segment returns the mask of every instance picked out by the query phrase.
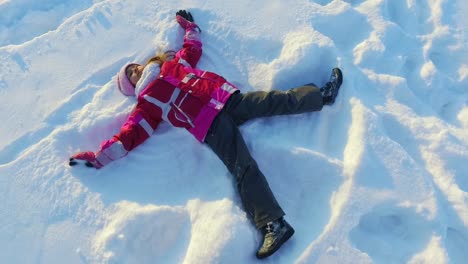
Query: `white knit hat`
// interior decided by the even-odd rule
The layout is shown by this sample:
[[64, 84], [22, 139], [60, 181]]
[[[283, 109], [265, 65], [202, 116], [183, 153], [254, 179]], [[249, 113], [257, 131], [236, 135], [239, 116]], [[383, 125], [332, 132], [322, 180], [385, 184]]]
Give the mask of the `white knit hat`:
[[117, 81], [118, 87], [121, 93], [127, 96], [135, 96], [135, 86], [131, 83], [126, 74], [126, 70], [128, 66], [135, 65], [140, 65], [136, 63], [126, 63], [121, 69], [117, 76]]

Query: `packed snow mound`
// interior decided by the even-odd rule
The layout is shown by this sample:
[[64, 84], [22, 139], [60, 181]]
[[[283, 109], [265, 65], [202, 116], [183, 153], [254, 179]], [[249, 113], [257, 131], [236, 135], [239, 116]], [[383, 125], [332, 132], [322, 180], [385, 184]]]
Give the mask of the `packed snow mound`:
[[68, 158], [77, 151], [96, 151], [100, 143], [117, 133], [133, 107], [135, 99], [122, 97], [116, 87], [115, 77], [121, 66], [130, 61], [143, 62], [157, 51], [176, 50], [181, 47], [183, 32], [173, 17], [179, 9], [189, 9], [202, 30], [203, 54], [198, 67], [221, 74], [244, 92], [290, 88], [312, 82], [320, 86], [327, 82], [332, 67], [340, 67], [344, 74], [344, 82], [336, 102], [319, 112], [259, 119], [244, 124], [241, 129], [247, 143], [296, 232], [292, 239], [265, 262], [274, 263], [464, 263], [468, 256], [468, 174], [468, 51], [467, 47], [468, 7], [467, 1], [379, 0], [217, 1], [187, 1], [183, 3], [143, 0], [108, 0], [64, 1], [0, 0], [0, 117], [4, 126], [0, 132], [0, 261], [7, 263], [257, 263], [255, 253], [261, 238], [242, 208], [233, 179], [219, 159], [205, 146], [197, 142], [188, 132], [162, 124], [150, 139], [126, 156], [99, 170], [67, 166]]
[[2, 0], [0, 3], [0, 12], [2, 15], [0, 18], [0, 45], [3, 46], [11, 44], [21, 44], [43, 34], [56, 29], [66, 20], [70, 17], [103, 0], [56, 0], [40, 1], [32, 0]]

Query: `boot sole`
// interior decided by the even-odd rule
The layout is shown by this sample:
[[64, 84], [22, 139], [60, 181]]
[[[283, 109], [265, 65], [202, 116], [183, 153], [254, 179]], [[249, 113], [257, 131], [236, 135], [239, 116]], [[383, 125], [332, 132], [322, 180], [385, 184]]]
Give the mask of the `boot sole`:
[[339, 82], [338, 80], [339, 87], [340, 85], [341, 87], [343, 80], [343, 76], [342, 72], [339, 68], [335, 68], [333, 69], [337, 74]]
[[295, 231], [291, 226], [290, 228], [272, 250], [266, 254], [262, 255], [258, 255], [257, 253], [256, 257], [259, 259], [263, 259], [268, 257], [275, 253], [276, 251], [280, 249], [280, 247], [292, 237], [295, 232]]
[[333, 69], [334, 73], [339, 77], [337, 77], [338, 89], [337, 89], [335, 94], [333, 96], [333, 100], [331, 102], [332, 105], [334, 103], [339, 92], [339, 90], [341, 86], [343, 81], [343, 77], [342, 72], [339, 68], [335, 68]]

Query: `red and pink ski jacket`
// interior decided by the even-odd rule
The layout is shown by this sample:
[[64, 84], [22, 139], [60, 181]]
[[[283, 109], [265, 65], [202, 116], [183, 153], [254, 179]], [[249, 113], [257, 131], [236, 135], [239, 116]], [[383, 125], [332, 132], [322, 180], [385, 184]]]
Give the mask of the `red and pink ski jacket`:
[[150, 137], [158, 126], [160, 122], [165, 121], [176, 127], [185, 128], [202, 143], [213, 121], [231, 95], [239, 90], [222, 77], [214, 73], [205, 71], [195, 68], [202, 54], [202, 44], [200, 40], [198, 27], [193, 24], [185, 30], [183, 48], [176, 53], [174, 60], [163, 63], [158, 77], [141, 90], [137, 95], [137, 105], [121, 128], [120, 132], [102, 143], [100, 149], [96, 154], [96, 160], [103, 166], [114, 160], [119, 159]]

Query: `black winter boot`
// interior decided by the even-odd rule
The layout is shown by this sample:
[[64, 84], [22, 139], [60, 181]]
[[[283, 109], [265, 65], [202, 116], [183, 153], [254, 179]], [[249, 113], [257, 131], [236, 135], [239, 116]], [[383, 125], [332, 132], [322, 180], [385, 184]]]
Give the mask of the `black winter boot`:
[[320, 89], [323, 99], [323, 104], [326, 105], [330, 105], [334, 103], [336, 97], [337, 97], [339, 89], [343, 81], [342, 71], [338, 68], [333, 68], [331, 76], [329, 82], [326, 83], [325, 86]]
[[267, 257], [271, 255], [279, 249], [295, 232], [293, 228], [281, 217], [281, 218], [274, 221], [268, 223], [262, 230], [264, 236], [264, 240], [262, 245], [256, 254], [257, 258], [262, 259]]

